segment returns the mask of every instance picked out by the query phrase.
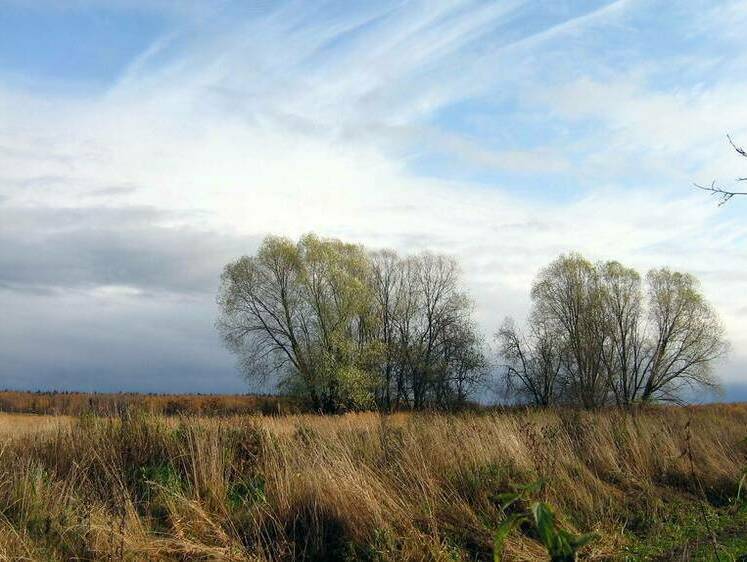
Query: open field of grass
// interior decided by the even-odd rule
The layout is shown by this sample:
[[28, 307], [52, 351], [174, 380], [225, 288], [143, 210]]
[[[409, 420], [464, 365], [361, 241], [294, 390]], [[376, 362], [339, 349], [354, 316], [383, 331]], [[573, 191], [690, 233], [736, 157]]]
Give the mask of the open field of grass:
[[[653, 409], [633, 415], [624, 412], [526, 411], [440, 415], [404, 414], [385, 416], [369, 413], [329, 417], [294, 415], [278, 417], [240, 416], [217, 418], [137, 414], [107, 418], [85, 415], [80, 418], [0, 415], [0, 560], [492, 560], [494, 531], [508, 514], [502, 508], [502, 495], [541, 479], [545, 485], [508, 510], [522, 509], [525, 502], [542, 499], [552, 505], [564, 529], [599, 535], [580, 555], [587, 560], [737, 560], [747, 546], [747, 512], [737, 489], [747, 461], [747, 405], [717, 405], [704, 407]], [[544, 551], [533, 528], [525, 524], [508, 535], [503, 560], [544, 560]]]

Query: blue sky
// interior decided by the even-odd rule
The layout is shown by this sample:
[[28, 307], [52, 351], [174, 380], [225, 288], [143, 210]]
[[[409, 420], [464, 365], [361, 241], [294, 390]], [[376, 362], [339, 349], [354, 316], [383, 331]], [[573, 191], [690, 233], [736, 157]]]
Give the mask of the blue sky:
[[63, 9], [30, 8], [12, 4], [3, 7], [2, 21], [3, 33], [0, 37], [0, 62], [5, 74], [19, 82], [35, 83], [54, 82], [80, 84], [88, 88], [99, 86], [105, 88], [111, 85], [132, 60], [140, 54], [166, 30], [167, 22], [159, 15], [134, 12], [113, 12], [100, 7]]
[[561, 252], [577, 249], [594, 259], [619, 259], [641, 270], [664, 264], [697, 273], [727, 328], [734, 352], [718, 367], [733, 396], [747, 381], [747, 281], [746, 200], [720, 207], [691, 184], [715, 180], [730, 186], [747, 168], [729, 149], [726, 133], [747, 145], [747, 2], [682, 1], [544, 2], [221, 2], [0, 0], [0, 311], [0, 387], [239, 392], [245, 387], [214, 331], [214, 297], [222, 264], [252, 249], [269, 232], [296, 236], [308, 230], [408, 252], [426, 248], [459, 256], [486, 335], [494, 331], [504, 315], [525, 316], [530, 282], [539, 268]]

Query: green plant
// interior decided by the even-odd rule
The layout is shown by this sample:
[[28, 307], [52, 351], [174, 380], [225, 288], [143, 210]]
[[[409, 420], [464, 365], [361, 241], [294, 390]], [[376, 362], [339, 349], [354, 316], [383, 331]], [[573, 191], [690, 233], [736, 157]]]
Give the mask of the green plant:
[[230, 485], [227, 494], [227, 499], [229, 504], [232, 509], [238, 509], [243, 507], [266, 502], [265, 487], [265, 481], [262, 476], [258, 475], [253, 477], [236, 481]]
[[[555, 515], [549, 505], [543, 502], [534, 502], [528, 510], [524, 510], [508, 515], [497, 529], [494, 535], [494, 562], [501, 562], [505, 542], [512, 531], [524, 524], [532, 524], [537, 533], [540, 541], [544, 546], [553, 562], [572, 562], [576, 560], [578, 551], [597, 537], [592, 533], [576, 535], [559, 527], [556, 521]], [[518, 487], [517, 491], [501, 495], [506, 500], [503, 506], [504, 513], [511, 505], [526, 499], [528, 495], [538, 492], [544, 487], [544, 480], [539, 480], [532, 483]]]
[[735, 503], [739, 504], [743, 499], [742, 494], [745, 484], [747, 480], [747, 468], [744, 468], [742, 476], [739, 482], [738, 489], [736, 496]]
[[557, 526], [554, 514], [548, 503], [538, 502], [533, 505], [531, 510], [540, 539], [554, 562], [568, 562], [576, 560], [578, 551], [596, 538], [596, 534], [590, 533], [575, 535]]

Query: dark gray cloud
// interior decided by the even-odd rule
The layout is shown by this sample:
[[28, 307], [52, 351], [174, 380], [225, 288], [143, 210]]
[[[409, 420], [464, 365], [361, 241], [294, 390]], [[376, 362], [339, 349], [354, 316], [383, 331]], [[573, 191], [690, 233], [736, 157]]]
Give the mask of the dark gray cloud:
[[0, 387], [19, 389], [62, 389], [92, 391], [191, 392], [243, 392], [249, 388], [239, 376], [232, 355], [224, 349], [214, 328], [215, 306], [212, 295], [182, 296], [165, 296], [159, 299], [124, 298], [99, 298], [86, 293], [62, 292], [41, 295], [0, 290], [0, 309], [4, 315], [0, 327]]
[[747, 383], [739, 383], [736, 382], [732, 383], [727, 383], [724, 387], [724, 392], [719, 401], [721, 400], [725, 402], [747, 402]]
[[128, 286], [147, 292], [214, 293], [223, 264], [243, 253], [251, 253], [258, 244], [258, 237], [233, 237], [206, 230], [160, 226], [163, 221], [174, 218], [163, 212], [145, 207], [114, 208], [106, 207], [79, 209], [0, 207], [0, 285], [18, 290], [77, 289], [111, 285]]
[[[236, 371], [234, 358], [224, 349], [214, 328], [216, 314], [215, 295], [223, 265], [241, 254], [254, 252], [258, 238], [229, 236], [195, 228], [176, 228], [159, 225], [176, 217], [147, 207], [76, 209], [44, 208], [13, 208], [0, 206], [0, 387], [23, 389], [72, 389], [105, 391], [184, 392], [240, 392], [248, 389]], [[100, 290], [109, 286], [124, 286], [137, 291], [123, 292]]]

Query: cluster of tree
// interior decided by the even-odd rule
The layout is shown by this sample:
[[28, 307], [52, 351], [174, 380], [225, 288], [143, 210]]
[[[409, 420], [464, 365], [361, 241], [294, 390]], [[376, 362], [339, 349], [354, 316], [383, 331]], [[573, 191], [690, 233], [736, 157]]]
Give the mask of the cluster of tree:
[[628, 405], [675, 398], [688, 386], [716, 386], [711, 364], [726, 351], [722, 326], [691, 275], [663, 269], [651, 270], [643, 283], [638, 273], [615, 262], [593, 264], [577, 254], [562, 256], [541, 271], [531, 290], [532, 308], [524, 331], [508, 318], [496, 335], [500, 364], [489, 366], [484, 345], [473, 319], [473, 304], [460, 282], [459, 268], [453, 258], [427, 253], [404, 257], [391, 250], [372, 252], [359, 245], [307, 235], [296, 242], [280, 237], [267, 237], [254, 256], [245, 256], [225, 266], [218, 300], [222, 311], [217, 324], [227, 344], [240, 358], [245, 376], [254, 381], [269, 377], [319, 411], [336, 412], [352, 409], [453, 408], [464, 404], [492, 372], [498, 374], [511, 398], [540, 405], [572, 404], [590, 408], [608, 404]]
[[274, 375], [286, 389], [305, 398], [313, 409], [328, 412], [365, 408], [449, 408], [463, 403], [488, 370], [483, 348], [472, 317], [472, 303], [460, 284], [457, 262], [447, 257], [428, 253], [403, 257], [392, 251], [368, 252], [364, 247], [306, 234], [297, 243], [281, 237], [266, 237], [255, 256], [243, 257], [225, 267], [219, 297], [221, 311], [218, 326], [227, 344], [240, 356], [245, 375], [251, 379]]
[[540, 272], [531, 290], [532, 306], [525, 333], [518, 330], [509, 318], [496, 335], [504, 364], [502, 372], [508, 391], [540, 406], [561, 403], [593, 407], [609, 404], [628, 406], [637, 403], [677, 399], [686, 387], [717, 386], [712, 374], [712, 363], [727, 351], [723, 328], [715, 312], [706, 301], [694, 276], [663, 268], [649, 271], [645, 278], [645, 288], [639, 273], [616, 262], [592, 263], [576, 253], [560, 257]]

